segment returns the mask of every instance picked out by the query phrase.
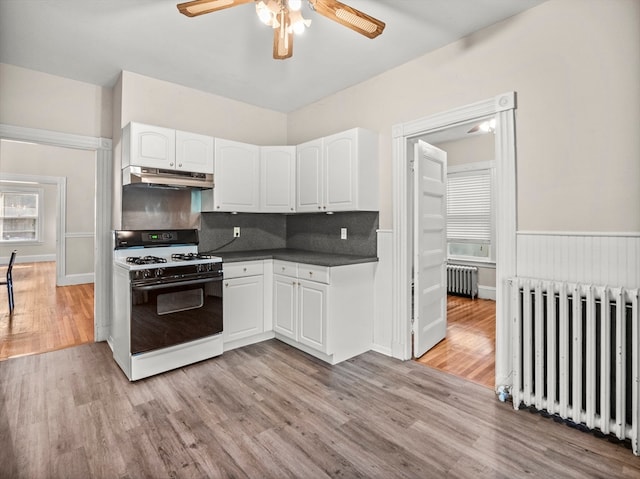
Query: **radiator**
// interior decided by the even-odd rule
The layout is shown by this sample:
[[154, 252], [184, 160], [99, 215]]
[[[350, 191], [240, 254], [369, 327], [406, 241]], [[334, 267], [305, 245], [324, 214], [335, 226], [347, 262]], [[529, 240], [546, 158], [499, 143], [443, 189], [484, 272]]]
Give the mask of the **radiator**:
[[478, 268], [473, 266], [468, 266], [448, 264], [447, 267], [447, 292], [449, 293], [470, 296], [472, 299], [478, 296]]
[[630, 440], [634, 454], [639, 455], [640, 425], [639, 384], [640, 359], [638, 349], [640, 338], [638, 303], [639, 290], [567, 283], [521, 278], [510, 279], [510, 307], [513, 330], [513, 383], [511, 392], [515, 409], [526, 406], [548, 413], [580, 428], [594, 431], [626, 441]]

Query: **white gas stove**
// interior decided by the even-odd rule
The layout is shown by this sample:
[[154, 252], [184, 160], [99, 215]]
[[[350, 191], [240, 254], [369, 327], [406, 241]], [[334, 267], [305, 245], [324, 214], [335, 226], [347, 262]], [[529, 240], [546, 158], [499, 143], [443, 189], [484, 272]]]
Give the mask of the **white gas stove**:
[[147, 231], [114, 231], [114, 288], [112, 341], [115, 359], [130, 380], [135, 380], [222, 354], [222, 284], [223, 275], [221, 258], [197, 253], [198, 230], [171, 230]]

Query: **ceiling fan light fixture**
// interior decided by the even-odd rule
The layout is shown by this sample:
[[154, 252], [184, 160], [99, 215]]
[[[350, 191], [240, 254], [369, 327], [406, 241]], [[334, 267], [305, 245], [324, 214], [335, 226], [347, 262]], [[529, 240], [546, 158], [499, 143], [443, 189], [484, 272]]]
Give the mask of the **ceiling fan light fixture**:
[[302, 13], [299, 11], [289, 12], [289, 17], [290, 27], [289, 27], [291, 31], [296, 34], [300, 34], [304, 33], [305, 28], [309, 27], [311, 23], [311, 20], [305, 19], [302, 17]]
[[302, 0], [288, 0], [288, 9], [291, 11], [300, 11], [302, 7]]
[[[193, 0], [176, 5], [179, 12], [189, 17], [197, 16], [248, 3], [254, 3], [257, 15], [261, 22], [273, 28], [274, 34], [273, 55], [274, 59], [284, 59], [292, 57], [293, 47], [293, 33], [300, 34], [311, 24], [311, 20], [303, 19], [301, 11], [303, 0]], [[385, 23], [337, 0], [307, 0], [310, 9], [323, 16], [369, 38], [374, 38], [382, 33], [385, 27]]]

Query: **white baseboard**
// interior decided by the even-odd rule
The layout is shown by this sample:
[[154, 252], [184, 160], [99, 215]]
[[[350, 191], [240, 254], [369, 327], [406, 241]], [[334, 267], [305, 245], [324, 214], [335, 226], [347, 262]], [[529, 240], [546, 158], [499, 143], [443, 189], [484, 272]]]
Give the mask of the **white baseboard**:
[[[21, 263], [47, 262], [56, 260], [56, 254], [32, 255], [21, 255], [18, 247], [18, 252], [15, 261], [16, 264]], [[0, 258], [0, 264], [4, 265], [8, 264], [10, 258], [8, 256]]]
[[86, 273], [84, 274], [78, 274], [66, 275], [58, 284], [58, 286], [66, 286], [82, 284], [89, 283], [95, 283], [95, 277], [94, 273]]
[[496, 299], [496, 287], [478, 285], [478, 298], [483, 299], [497, 300]]
[[373, 344], [371, 348], [372, 351], [380, 353], [387, 356], [392, 357], [392, 351], [390, 347], [387, 347], [379, 345]]

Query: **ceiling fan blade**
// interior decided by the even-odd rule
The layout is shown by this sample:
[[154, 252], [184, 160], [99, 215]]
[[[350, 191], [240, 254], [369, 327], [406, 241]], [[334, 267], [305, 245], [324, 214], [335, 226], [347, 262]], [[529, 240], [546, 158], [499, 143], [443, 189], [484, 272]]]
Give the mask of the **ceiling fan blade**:
[[336, 0], [310, 0], [311, 7], [320, 14], [345, 26], [369, 38], [374, 38], [382, 33], [385, 27], [385, 23], [360, 11], [342, 3]]
[[273, 59], [281, 59], [283, 60], [292, 57], [293, 51], [293, 32], [287, 32], [285, 28], [274, 28], [273, 55]]
[[247, 3], [253, 3], [254, 0], [194, 0], [192, 1], [178, 4], [177, 7], [180, 12], [181, 13], [187, 16], [192, 17], [217, 11], [236, 6]]

